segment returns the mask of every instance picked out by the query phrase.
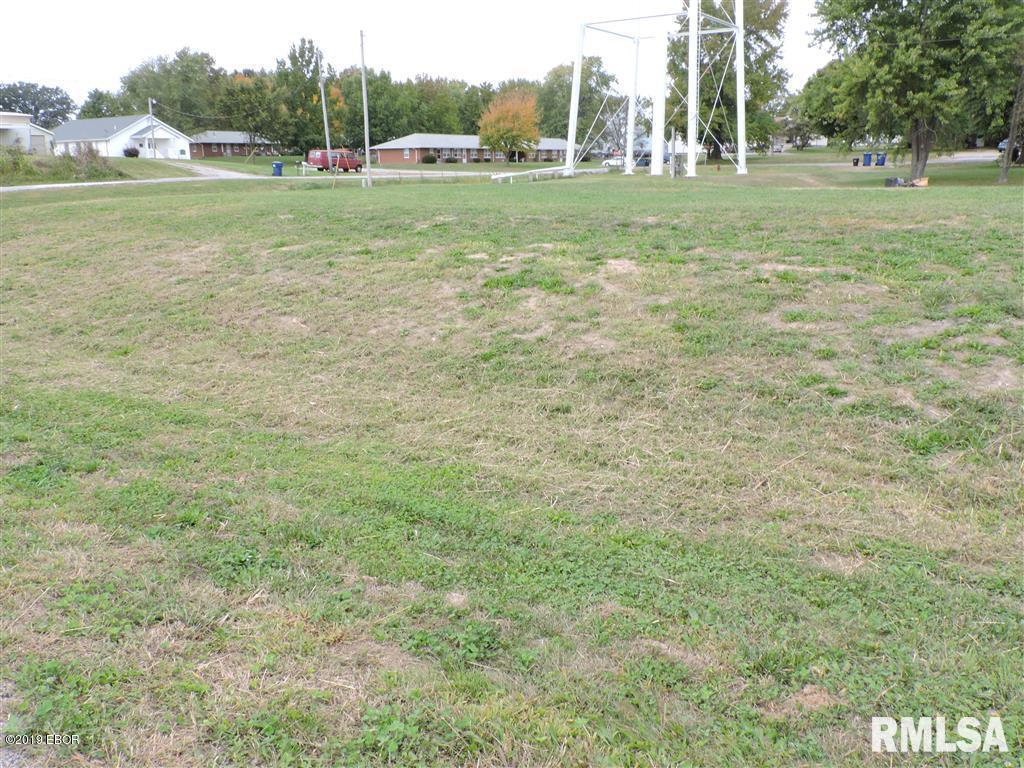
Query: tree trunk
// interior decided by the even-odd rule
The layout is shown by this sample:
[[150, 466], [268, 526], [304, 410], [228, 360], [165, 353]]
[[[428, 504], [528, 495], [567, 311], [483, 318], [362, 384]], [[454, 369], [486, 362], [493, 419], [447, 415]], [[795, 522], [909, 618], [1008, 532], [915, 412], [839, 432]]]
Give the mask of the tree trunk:
[[1024, 66], [1022, 66], [1020, 72], [1013, 106], [1011, 114], [1010, 130], [1001, 166], [998, 183], [1003, 184], [1007, 183], [1009, 171], [1012, 162], [1014, 151], [1018, 138], [1021, 120], [1024, 109]]
[[915, 118], [911, 132], [911, 179], [916, 180], [922, 178], [927, 164], [932, 140], [932, 130], [927, 119]]

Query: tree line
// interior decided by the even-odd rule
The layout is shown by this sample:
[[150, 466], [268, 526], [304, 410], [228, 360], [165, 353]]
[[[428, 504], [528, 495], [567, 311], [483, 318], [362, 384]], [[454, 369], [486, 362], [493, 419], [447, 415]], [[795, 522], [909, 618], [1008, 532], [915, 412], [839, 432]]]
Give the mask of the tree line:
[[[910, 149], [913, 176], [921, 176], [932, 149], [958, 147], [975, 138], [992, 145], [1005, 137], [1024, 109], [1024, 4], [1017, 0], [817, 0], [818, 41], [831, 46], [836, 58], [812, 76], [800, 92], [789, 94], [780, 56], [789, 0], [745, 0], [747, 138], [750, 145], [764, 151], [782, 134], [800, 149], [817, 135], [843, 147], [862, 142], [905, 145]], [[123, 76], [118, 91], [91, 90], [77, 115], [84, 118], [146, 112], [148, 97], [156, 100], [156, 115], [189, 135], [211, 129], [241, 130], [300, 152], [323, 143], [321, 84], [323, 80], [333, 143], [358, 148], [363, 146], [362, 97], [359, 68], [334, 69], [312, 40], [301, 39], [270, 69], [226, 72], [210, 54], [183, 48], [172, 56], [149, 59]], [[367, 70], [371, 145], [415, 132], [478, 134], [489, 108], [494, 113], [486, 125], [510, 147], [524, 146], [532, 135], [562, 137], [567, 133], [572, 64], [554, 66], [541, 80], [514, 78], [495, 84], [425, 76], [400, 81], [384, 70]], [[702, 37], [698, 66], [715, 80], [700, 89], [703, 140], [713, 157], [731, 149], [735, 141], [735, 79], [728, 67], [731, 41], [726, 35]], [[597, 56], [583, 59], [578, 140], [582, 143], [590, 126], [612, 146], [625, 147], [624, 89]], [[50, 128], [73, 115], [77, 107], [63, 90], [29, 83], [0, 83], [0, 108], [30, 113], [38, 124]], [[680, 36], [669, 47], [669, 126], [685, 134], [686, 19], [680, 18]], [[649, 129], [649, 103], [640, 104], [640, 131]], [[701, 0], [707, 13], [719, 14], [719, 0]], [[508, 132], [517, 125], [518, 141]], [[716, 97], [722, 105], [711, 114]]]
[[[336, 71], [312, 40], [301, 39], [271, 69], [226, 71], [207, 53], [184, 48], [172, 55], [148, 59], [122, 77], [118, 91], [93, 89], [79, 108], [62, 89], [27, 83], [0, 84], [0, 104], [5, 109], [28, 112], [36, 122], [49, 129], [72, 117], [89, 118], [145, 113], [152, 97], [156, 116], [190, 136], [206, 130], [239, 130], [301, 152], [323, 144], [322, 79], [332, 140], [336, 145], [363, 148], [361, 73], [355, 65]], [[513, 94], [512, 102], [532, 104], [538, 131], [544, 136], [566, 136], [572, 71], [571, 64], [554, 67], [541, 81], [515, 77], [495, 84], [423, 75], [400, 81], [384, 70], [367, 69], [371, 145], [414, 132], [477, 134], [482, 117], [494, 100]], [[581, 120], [593, 120], [614, 80], [597, 57], [587, 59], [581, 99]]]

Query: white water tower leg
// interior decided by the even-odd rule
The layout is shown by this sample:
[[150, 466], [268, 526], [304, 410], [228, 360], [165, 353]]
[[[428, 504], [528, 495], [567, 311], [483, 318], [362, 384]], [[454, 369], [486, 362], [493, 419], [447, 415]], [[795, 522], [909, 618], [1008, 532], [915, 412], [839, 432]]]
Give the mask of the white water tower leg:
[[639, 55], [639, 38], [634, 38], [634, 66], [632, 76], [629, 85], [629, 100], [627, 108], [626, 143], [624, 163], [624, 174], [632, 175], [634, 171], [635, 159], [635, 149], [634, 144], [636, 121], [637, 83]]
[[746, 144], [745, 89], [745, 59], [744, 18], [743, 0], [736, 0], [735, 9], [736, 37], [736, 82], [737, 104], [737, 174], [747, 175]]
[[582, 70], [582, 63], [586, 28], [585, 24], [580, 26], [577, 54], [574, 62], [569, 119], [567, 135], [566, 162], [565, 175], [569, 176], [573, 175], [576, 154], [575, 143], [577, 129]]
[[662, 176], [664, 165], [666, 109], [666, 91], [668, 40], [667, 36], [657, 38], [655, 52], [656, 70], [654, 78], [652, 133], [651, 138], [651, 176]]
[[[688, 7], [688, 37], [687, 41], [688, 55], [687, 121], [687, 162], [686, 177], [696, 177], [699, 93], [698, 88], [698, 54], [700, 11], [700, 0], [689, 0]], [[739, 4], [743, 0], [736, 0]]]

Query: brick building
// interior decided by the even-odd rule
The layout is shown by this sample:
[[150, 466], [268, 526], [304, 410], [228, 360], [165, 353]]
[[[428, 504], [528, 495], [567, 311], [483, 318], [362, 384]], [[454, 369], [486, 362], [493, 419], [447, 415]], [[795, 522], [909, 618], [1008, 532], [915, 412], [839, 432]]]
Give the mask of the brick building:
[[[190, 145], [190, 158], [196, 159], [231, 156], [248, 156], [252, 151], [249, 134], [241, 131], [227, 131], [211, 130], [194, 135]], [[269, 140], [257, 135], [255, 145], [256, 155], [274, 155], [278, 154], [276, 146]]]
[[[426, 155], [432, 154], [441, 162], [454, 160], [461, 163], [476, 162], [505, 162], [505, 155], [480, 145], [479, 136], [473, 135], [416, 133], [373, 146], [374, 161], [381, 164], [421, 163]], [[541, 138], [536, 148], [527, 154], [525, 160], [533, 162], [565, 162], [567, 142], [563, 139]]]

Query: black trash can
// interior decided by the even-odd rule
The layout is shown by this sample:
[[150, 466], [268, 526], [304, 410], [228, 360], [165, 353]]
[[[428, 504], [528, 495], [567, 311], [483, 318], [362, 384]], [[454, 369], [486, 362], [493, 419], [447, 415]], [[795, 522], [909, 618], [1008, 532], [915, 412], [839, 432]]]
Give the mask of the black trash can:
[[284, 162], [272, 162], [272, 175], [276, 177], [281, 177], [283, 174]]
[[860, 162], [860, 158], [856, 157], [852, 160], [853, 167], [858, 167]]

